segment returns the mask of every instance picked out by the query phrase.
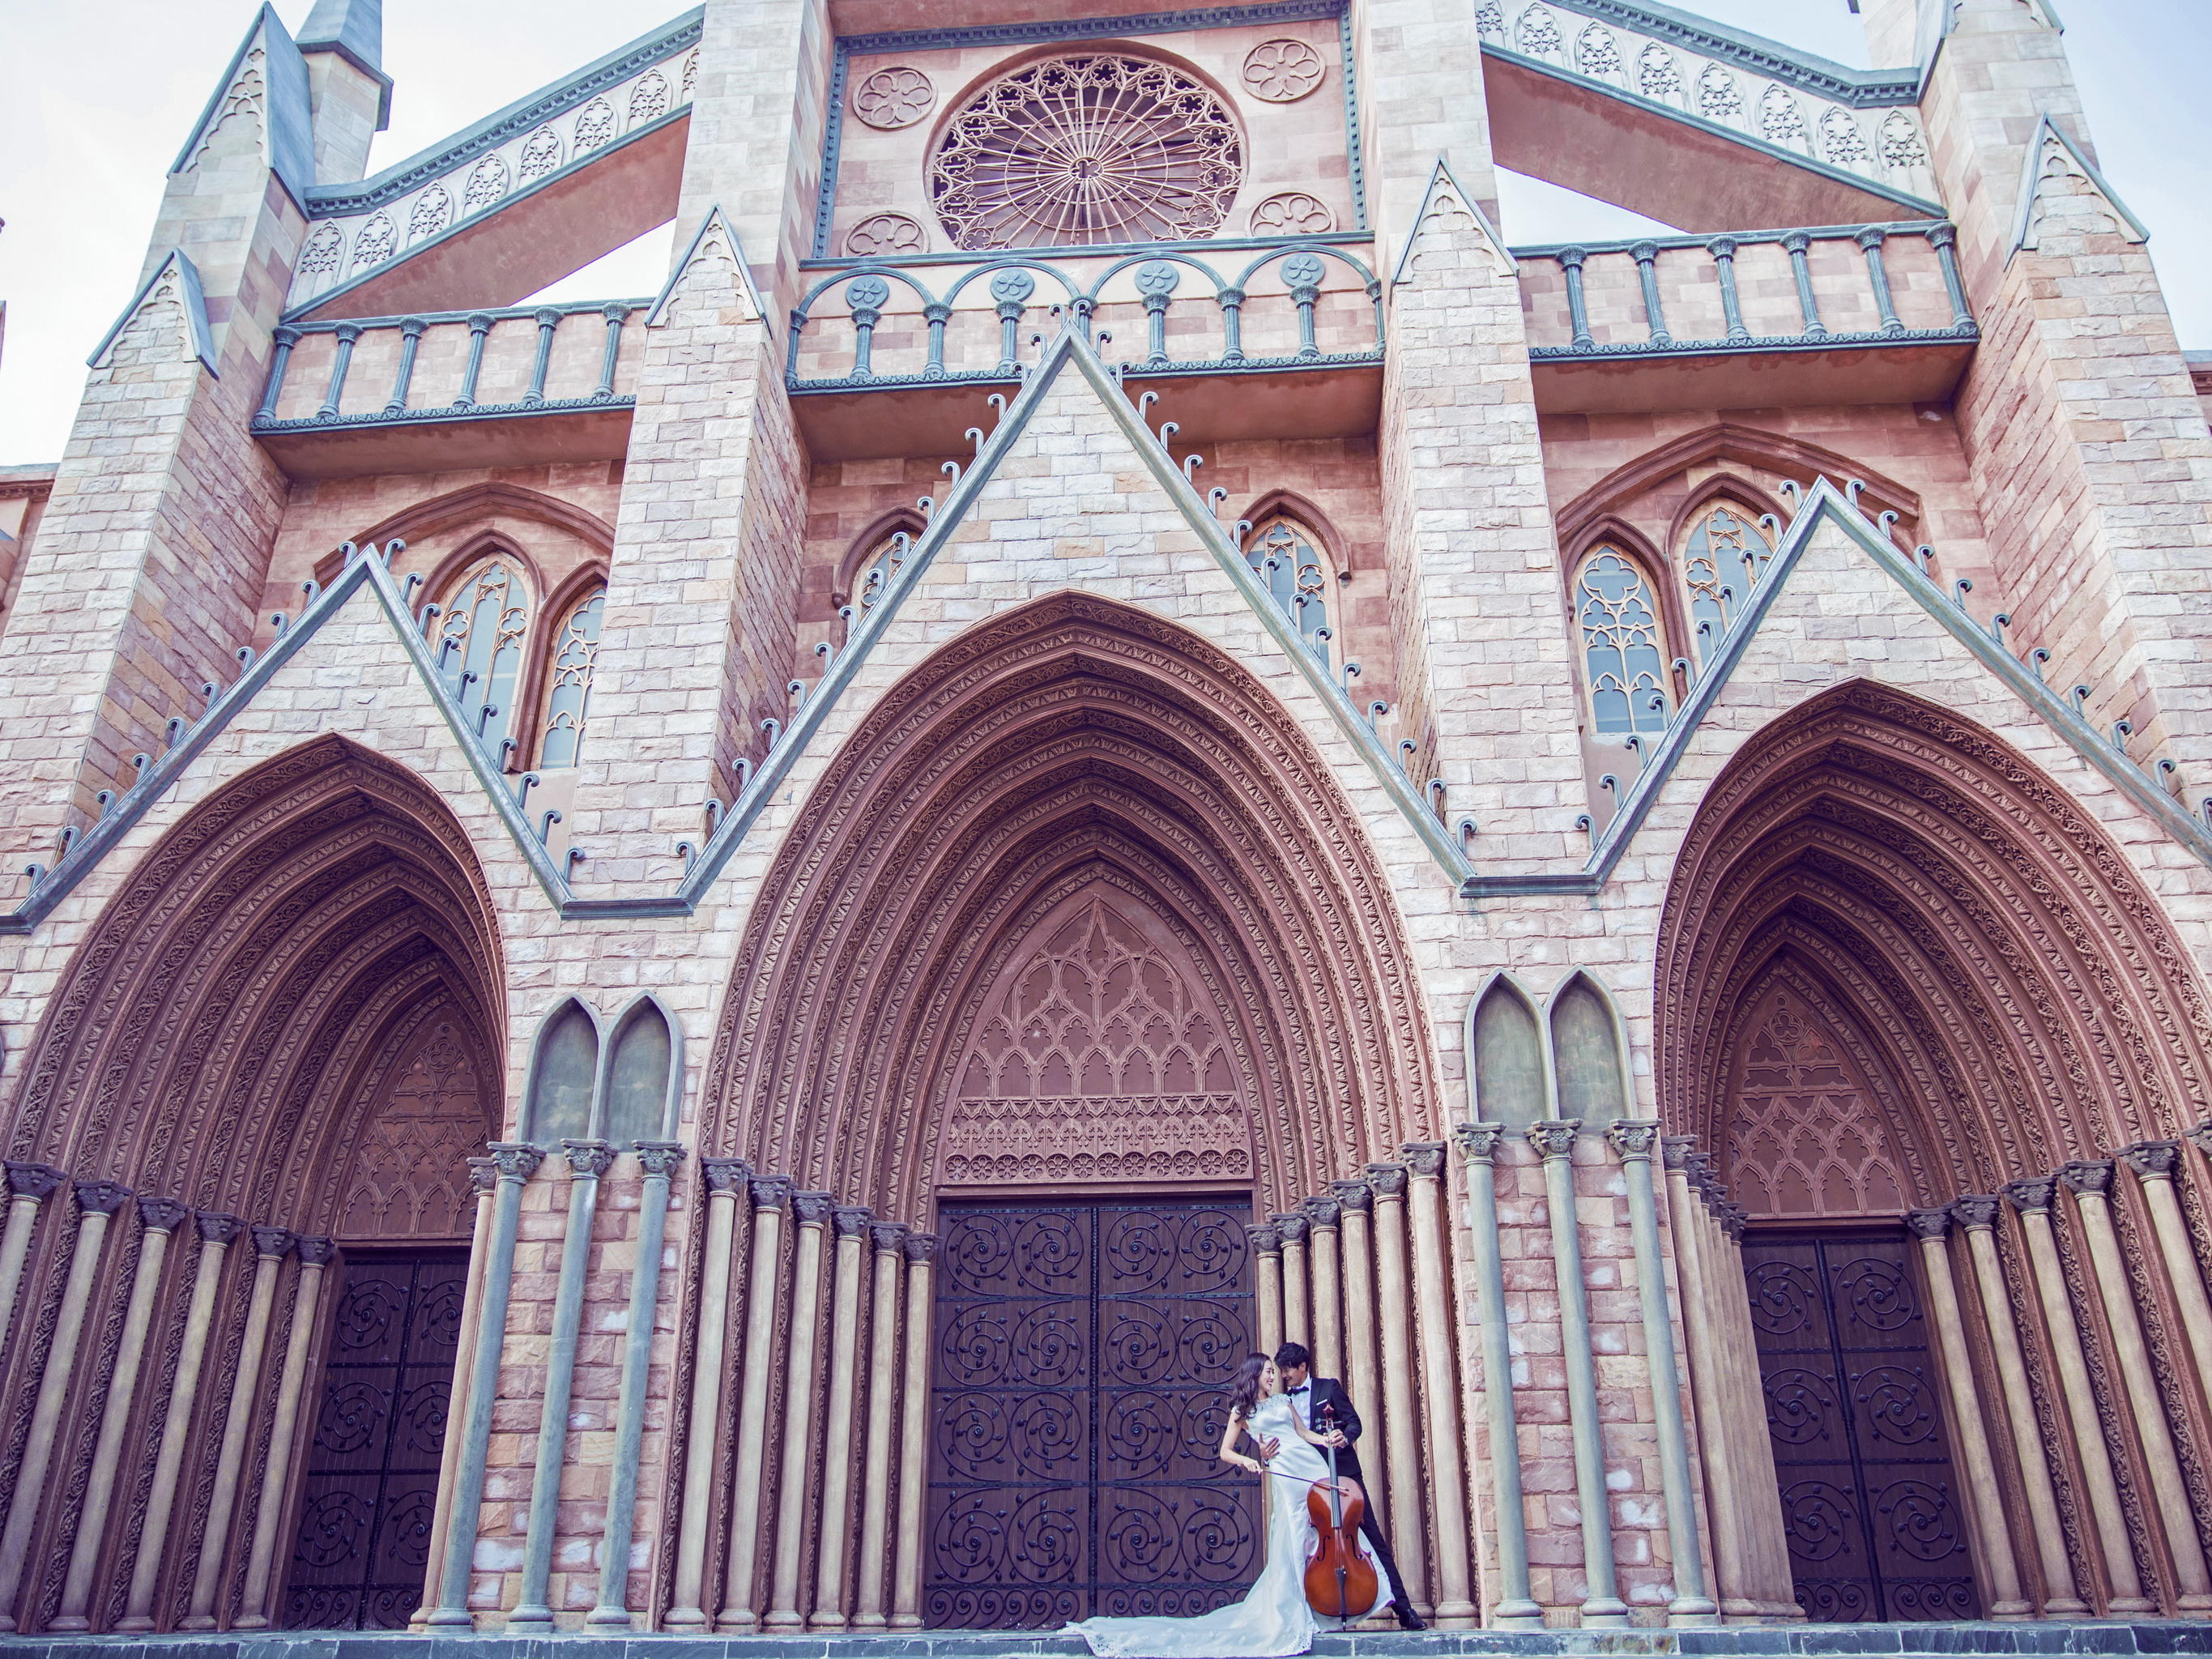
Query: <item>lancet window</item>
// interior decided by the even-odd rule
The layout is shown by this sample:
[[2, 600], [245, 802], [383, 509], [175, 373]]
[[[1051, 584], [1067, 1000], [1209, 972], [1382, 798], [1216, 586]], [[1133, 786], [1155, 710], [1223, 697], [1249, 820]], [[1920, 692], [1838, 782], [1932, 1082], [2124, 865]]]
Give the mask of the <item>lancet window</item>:
[[1771, 548], [1757, 525], [1757, 515], [1734, 501], [1716, 501], [1706, 507], [1691, 524], [1682, 556], [1683, 576], [1699, 659], [1708, 656], [1747, 598], [1759, 574], [1759, 566]]
[[1310, 644], [1324, 646], [1332, 636], [1326, 598], [1332, 578], [1319, 537], [1294, 518], [1279, 515], [1263, 522], [1247, 541], [1244, 553], [1252, 568]]
[[465, 574], [443, 601], [437, 643], [437, 669], [446, 685], [469, 718], [478, 723], [483, 739], [494, 743], [510, 733], [514, 726], [515, 704], [532, 608], [529, 590], [517, 562], [496, 555]]
[[539, 766], [547, 769], [570, 767], [577, 764], [586, 727], [605, 595], [604, 586], [593, 589], [571, 608], [551, 646], [544, 722], [540, 744]]
[[1643, 566], [1613, 545], [1601, 544], [1584, 559], [1573, 588], [1577, 617], [1581, 630], [1595, 730], [1602, 736], [1663, 731], [1667, 722], [1666, 656], [1661, 621], [1651, 580]]

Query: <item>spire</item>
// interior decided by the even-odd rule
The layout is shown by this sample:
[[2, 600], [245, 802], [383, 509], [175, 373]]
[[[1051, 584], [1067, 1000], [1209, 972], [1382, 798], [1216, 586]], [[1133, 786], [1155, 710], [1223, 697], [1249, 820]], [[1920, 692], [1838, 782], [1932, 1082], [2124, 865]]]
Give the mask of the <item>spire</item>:
[[296, 40], [302, 52], [328, 50], [340, 52], [368, 74], [381, 76], [382, 0], [317, 0]]

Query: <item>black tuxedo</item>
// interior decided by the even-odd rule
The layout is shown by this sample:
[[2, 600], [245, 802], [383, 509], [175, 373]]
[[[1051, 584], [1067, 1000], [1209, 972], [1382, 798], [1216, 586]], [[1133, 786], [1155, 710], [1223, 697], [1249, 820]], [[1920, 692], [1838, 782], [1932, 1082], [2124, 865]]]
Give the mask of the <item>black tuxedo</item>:
[[[1369, 1499], [1359, 1531], [1402, 1598], [1406, 1586], [1380, 1523], [1371, 1489], [1367, 1488], [1357, 1447], [1363, 1426], [1359, 1415], [1340, 1380], [1310, 1376], [1307, 1386], [1286, 1393], [1296, 1413], [1313, 1432], [1324, 1433], [1331, 1425], [1342, 1432], [1348, 1444], [1334, 1452], [1338, 1473], [1360, 1483]], [[1327, 1449], [1316, 1449], [1326, 1460]], [[1410, 1601], [1403, 1603], [1410, 1613]]]

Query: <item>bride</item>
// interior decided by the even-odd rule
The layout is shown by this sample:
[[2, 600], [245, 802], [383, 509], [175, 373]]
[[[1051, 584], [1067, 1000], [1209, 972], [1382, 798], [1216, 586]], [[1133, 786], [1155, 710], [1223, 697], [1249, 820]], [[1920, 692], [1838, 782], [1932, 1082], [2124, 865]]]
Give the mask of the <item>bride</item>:
[[[1259, 1659], [1306, 1652], [1322, 1625], [1305, 1599], [1302, 1577], [1316, 1537], [1305, 1501], [1311, 1483], [1327, 1479], [1326, 1437], [1310, 1431], [1281, 1390], [1275, 1364], [1262, 1354], [1252, 1354], [1243, 1363], [1231, 1384], [1231, 1407], [1218, 1458], [1264, 1476], [1268, 1520], [1266, 1567], [1243, 1601], [1195, 1617], [1098, 1617], [1066, 1626], [1066, 1632], [1082, 1635], [1093, 1654], [1126, 1659]], [[1377, 1564], [1379, 1609], [1395, 1599], [1399, 1591]], [[1255, 1457], [1236, 1449], [1239, 1437], [1249, 1435], [1262, 1454]]]

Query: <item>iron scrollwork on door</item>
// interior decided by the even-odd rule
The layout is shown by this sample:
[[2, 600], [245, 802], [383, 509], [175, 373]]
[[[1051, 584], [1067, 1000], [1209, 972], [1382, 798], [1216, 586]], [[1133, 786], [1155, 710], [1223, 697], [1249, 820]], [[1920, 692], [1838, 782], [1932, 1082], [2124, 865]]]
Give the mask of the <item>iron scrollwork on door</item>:
[[1744, 1246], [1748, 1289], [1796, 1595], [1808, 1619], [1820, 1622], [1973, 1619], [1979, 1608], [1911, 1264], [1903, 1237], [1753, 1237]]
[[927, 1622], [934, 1626], [1042, 1627], [1098, 1613], [1194, 1614], [1236, 1600], [1259, 1571], [1262, 1537], [1256, 1494], [1213, 1462], [1225, 1412], [1223, 1389], [1252, 1341], [1243, 1206], [1203, 1201], [1185, 1204], [948, 1206], [943, 1215], [934, 1362]]
[[288, 1628], [404, 1629], [422, 1598], [460, 1320], [466, 1261], [463, 1252], [443, 1252], [349, 1262], [332, 1328], [323, 1395], [314, 1425], [284, 1606]]

